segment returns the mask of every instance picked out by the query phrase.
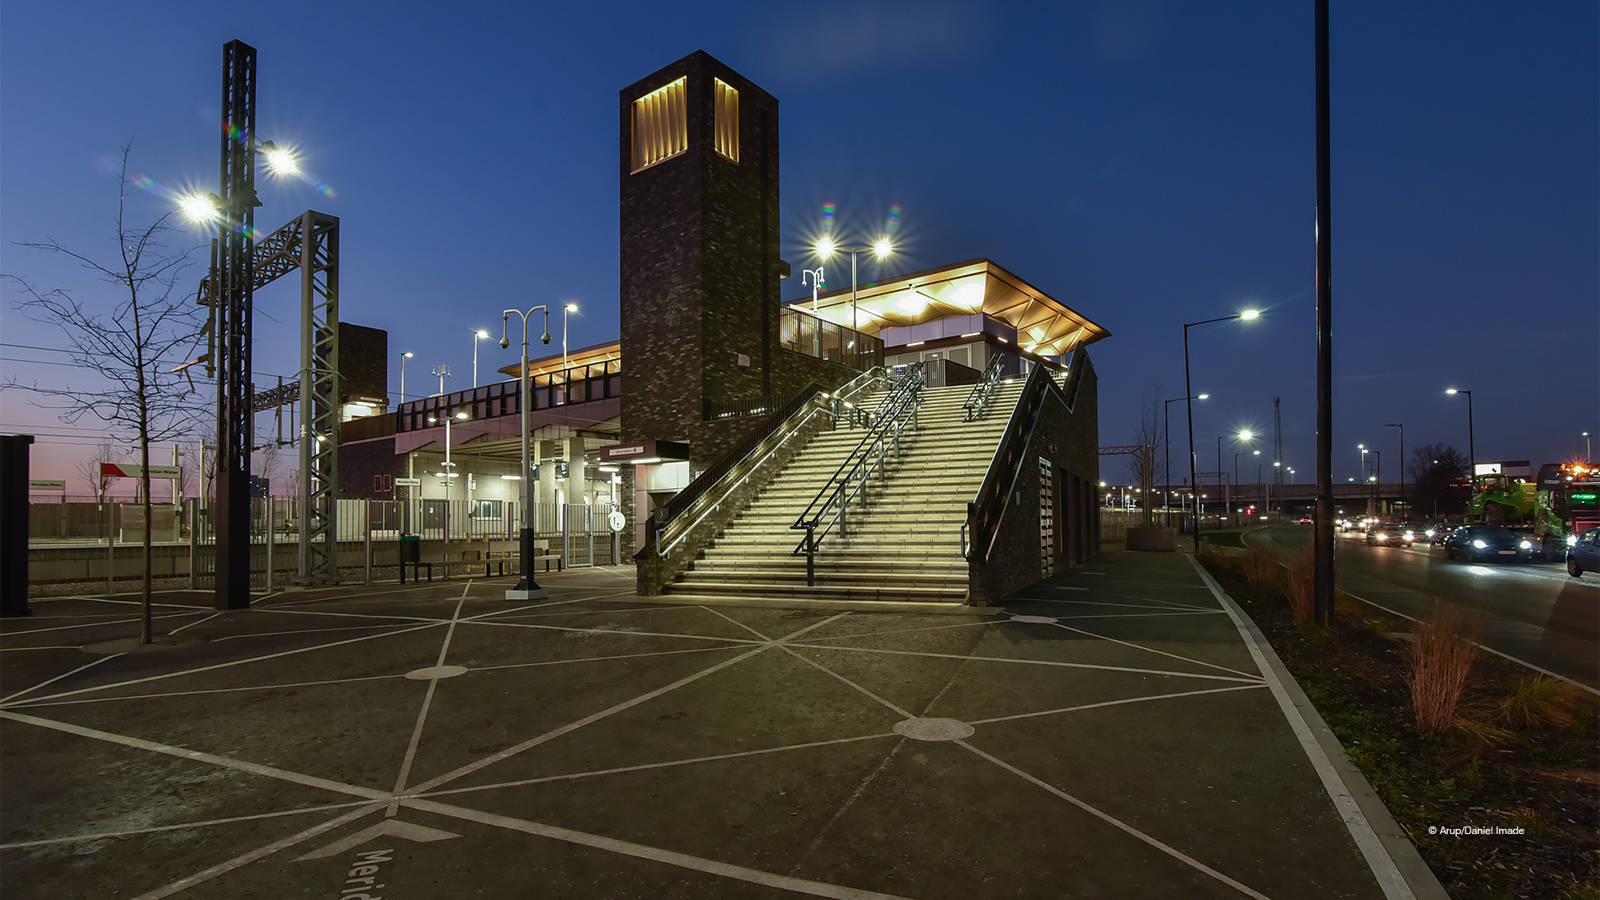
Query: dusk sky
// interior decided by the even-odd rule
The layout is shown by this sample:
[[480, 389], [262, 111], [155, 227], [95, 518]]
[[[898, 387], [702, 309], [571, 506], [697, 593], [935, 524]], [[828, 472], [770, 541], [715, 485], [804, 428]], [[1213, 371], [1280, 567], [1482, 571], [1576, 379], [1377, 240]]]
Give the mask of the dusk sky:
[[[1270, 432], [1273, 396], [1281, 396], [1286, 463], [1314, 478], [1314, 143], [1311, 2], [994, 4], [825, 0], [813, 3], [668, 4], [302, 3], [7, 4], [0, 29], [0, 271], [111, 300], [82, 270], [15, 244], [49, 236], [92, 255], [111, 256], [118, 146], [133, 141], [132, 170], [170, 188], [216, 189], [221, 44], [236, 37], [259, 49], [258, 136], [299, 147], [310, 182], [259, 178], [258, 227], [269, 232], [308, 207], [342, 217], [342, 318], [389, 330], [396, 393], [399, 351], [412, 350], [407, 393], [432, 392], [431, 367], [450, 364], [448, 391], [470, 386], [472, 329], [498, 331], [501, 308], [575, 299], [571, 347], [614, 339], [618, 333], [617, 90], [677, 58], [704, 48], [780, 100], [784, 254], [799, 272], [824, 202], [835, 202], [843, 235], [875, 236], [893, 204], [902, 208], [901, 247], [887, 275], [986, 255], [1112, 331], [1091, 353], [1100, 377], [1100, 444], [1131, 444], [1142, 400], [1183, 396], [1182, 324], [1260, 305], [1264, 318], [1192, 331], [1194, 388], [1214, 396], [1195, 410], [1201, 469], [1214, 468], [1215, 436], [1243, 427]], [[1474, 390], [1478, 460], [1557, 461], [1581, 456], [1584, 430], [1600, 435], [1600, 69], [1594, 1], [1511, 4], [1334, 2], [1332, 16], [1336, 481], [1356, 474], [1358, 441], [1382, 448], [1385, 481], [1394, 480], [1398, 421], [1409, 447], [1446, 441], [1467, 452], [1467, 408], [1447, 385]], [[56, 332], [20, 316], [15, 286], [5, 285], [0, 359], [6, 381], [79, 384], [94, 376], [58, 365]], [[34, 477], [72, 478], [70, 463], [97, 441], [92, 421], [66, 427], [14, 388], [0, 393], [0, 431], [38, 431]], [[257, 293], [256, 381], [263, 388], [297, 367], [298, 288], [284, 282]], [[133, 191], [133, 218], [146, 222], [171, 208], [170, 195]], [[515, 358], [492, 340], [481, 344], [482, 377]], [[1181, 470], [1182, 405], [1173, 404], [1173, 469]], [[1104, 458], [1103, 477], [1126, 481], [1124, 461]]]

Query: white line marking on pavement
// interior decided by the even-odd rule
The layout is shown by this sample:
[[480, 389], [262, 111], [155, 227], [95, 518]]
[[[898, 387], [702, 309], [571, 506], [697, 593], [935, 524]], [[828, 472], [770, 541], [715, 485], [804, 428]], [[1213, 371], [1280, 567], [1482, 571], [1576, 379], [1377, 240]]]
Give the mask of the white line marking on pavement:
[[393, 836], [419, 843], [427, 843], [457, 838], [462, 836], [456, 833], [392, 819], [384, 819], [376, 824], [336, 840], [318, 849], [306, 853], [296, 858], [296, 862], [336, 856], [383, 835]]
[[674, 682], [552, 730], [436, 777], [415, 787], [412, 793], [419, 794], [502, 761], [539, 745], [675, 690], [767, 650], [770, 645], [762, 645], [731, 659], [723, 661]]
[[328, 791], [370, 799], [387, 800], [390, 795], [381, 791], [281, 769], [275, 767], [160, 743], [9, 711], [0, 711], [2, 718], [87, 738], [209, 764]]
[[977, 725], [1036, 717], [1114, 706], [1169, 699], [1247, 690], [1256, 690], [1268, 686], [1264, 683], [1259, 683], [1147, 696], [1100, 702], [1034, 712], [980, 719], [968, 720], [968, 724]]
[[1160, 604], [1152, 605], [1147, 603], [1139, 604], [1120, 603], [1107, 601], [1096, 601], [1065, 598], [1016, 598], [1015, 602], [1067, 603], [1141, 609], [1167, 609], [1215, 612], [1220, 610], [1213, 608], [1193, 606]]
[[[439, 627], [447, 622], [441, 621], [416, 626], [400, 631], [392, 631], [381, 634], [363, 636], [325, 644], [287, 650], [250, 658], [219, 663], [167, 673], [88, 687], [47, 696], [34, 700], [55, 700], [88, 692], [103, 690], [187, 675], [324, 649]], [[1, 704], [11, 698], [0, 698]]]
[[[762, 641], [768, 641], [771, 639], [745, 624], [736, 620], [713, 608], [701, 605], [703, 606], [687, 607], [703, 610], [717, 616], [754, 635]], [[660, 607], [663, 608], [673, 608], [671, 607]]]
[[1136, 649], [1231, 673], [1254, 679], [1259, 676], [1221, 665], [1210, 663], [1099, 634], [1093, 632], [1056, 622], [1055, 627]]
[[1084, 619], [1119, 618], [1164, 617], [1210, 615], [1222, 615], [1225, 611], [1218, 609], [1206, 610], [1178, 611], [1149, 613], [1116, 613], [1094, 614], [1075, 614], [1059, 616], [1054, 618], [1075, 620]]
[[914, 714], [883, 698], [848, 678], [837, 673], [825, 666], [807, 658], [797, 653], [788, 646], [783, 646], [783, 650], [795, 658], [836, 679], [896, 713], [903, 718], [917, 718]]
[[176, 691], [172, 692], [85, 698], [86, 699], [53, 701], [48, 698], [37, 700], [25, 700], [11, 705], [19, 708], [32, 709], [49, 706], [106, 703], [128, 700], [153, 699], [205, 694], [272, 690], [403, 678], [402, 674], [368, 676], [340, 679], [245, 686], [228, 688]]
[[303, 635], [318, 635], [333, 632], [352, 630], [371, 630], [375, 629], [413, 627], [408, 623], [401, 623], [355, 626], [345, 626], [330, 628], [319, 628], [315, 627], [282, 631], [238, 634], [211, 638], [212, 643], [238, 639], [274, 636]]
[[[7, 633], [2, 637], [9, 638], [15, 638], [42, 633], [73, 629], [101, 627], [142, 622], [142, 618], [128, 618], [105, 622], [88, 622], [71, 625], [57, 626], [46, 628], [28, 629]], [[198, 611], [185, 613], [173, 613], [152, 617], [152, 622], [165, 619], [198, 615]]]
[[613, 628], [584, 628], [533, 623], [489, 621], [462, 619], [463, 624], [509, 628], [534, 629], [586, 633], [678, 638], [708, 641], [732, 642], [745, 644], [768, 643], [764, 640], [760, 642], [749, 639], [680, 633], [628, 630]]
[[473, 582], [473, 578], [469, 578], [464, 587], [461, 596], [462, 600], [467, 597]]
[[807, 742], [762, 749], [651, 763], [516, 780], [487, 785], [431, 791], [424, 794], [413, 794], [408, 796], [434, 797], [516, 787], [558, 781], [574, 780], [592, 777], [734, 759], [804, 749], [885, 738], [898, 738], [902, 736], [892, 732], [880, 734]]
[[[1600, 691], [1590, 686], [1569, 677], [1541, 667], [1524, 660], [1478, 642], [1472, 642], [1481, 649], [1540, 673], [1566, 682], [1582, 689], [1591, 694], [1600, 696]], [[1419, 621], [1412, 616], [1344, 590], [1346, 594], [1354, 599], [1388, 613], [1413, 622]]]
[[0, 844], [0, 850], [96, 841], [106, 839], [119, 839], [137, 835], [179, 830], [196, 829], [240, 822], [343, 809], [359, 806], [372, 806], [372, 801], [358, 800], [264, 813], [117, 831]]
[[[438, 678], [430, 678], [414, 727], [408, 746], [405, 752], [393, 792], [396, 796], [402, 791], [409, 776], [427, 717], [439, 680]], [[458, 602], [440, 649], [435, 665], [436, 668], [444, 665], [461, 607], [465, 600], [465, 593]], [[397, 812], [397, 800], [392, 800], [384, 813], [386, 817], [393, 817]]]
[[155, 890], [139, 896], [134, 900], [161, 900], [262, 858], [268, 857], [284, 849], [354, 821], [382, 807], [378, 805], [368, 805], [356, 809], [323, 823], [241, 855]]
[[407, 799], [403, 805], [423, 811], [594, 848], [767, 887], [840, 900], [868, 900], [874, 898], [893, 900], [896, 896], [788, 876], [560, 827], [508, 817], [421, 799]]
[[934, 630], [994, 625], [1010, 620], [1005, 618], [941, 625], [847, 634], [815, 638], [811, 640], [818, 641], [845, 640], [853, 638], [893, 634], [916, 633]]
[[118, 653], [96, 659], [62, 674], [46, 680], [30, 687], [24, 688], [4, 697], [0, 697], [0, 704], [8, 704], [15, 699], [22, 696], [100, 664], [118, 658], [124, 654]]
[[0, 653], [22, 652], [27, 651], [50, 650], [80, 650], [82, 645], [52, 645], [48, 646], [0, 648]]
[[1242, 612], [1237, 608], [1201, 564], [1191, 556], [1189, 561], [1213, 595], [1228, 613], [1259, 668], [1264, 674], [1275, 699], [1335, 808], [1387, 898], [1391, 900], [1405, 900], [1415, 895], [1361, 809], [1268, 663], [1259, 644], [1266, 640]]
[[484, 619], [510, 614], [522, 614], [553, 607], [594, 600], [601, 600], [618, 596], [631, 595], [633, 591], [620, 591], [603, 593], [567, 600], [552, 602], [534, 602], [522, 603], [501, 609], [466, 617], [460, 621], [467, 622], [474, 622]]
[[1256, 900], [1270, 900], [1266, 896], [1237, 881], [1151, 836], [1036, 777], [988, 753], [973, 746], [965, 740], [957, 740], [956, 744], [1027, 781], [1068, 802], [1085, 812], [1105, 822], [1156, 849], [1198, 870]]
[[806, 633], [821, 627], [849, 615], [849, 612], [842, 612], [802, 628], [779, 639], [781, 641], [791, 641]]
[[225, 613], [219, 611], [196, 621], [190, 622], [173, 629], [166, 633], [169, 635], [176, 634], [188, 628], [196, 626], [212, 620], [224, 614]]
[[[559, 616], [578, 616], [632, 612], [671, 611], [703, 608], [687, 605], [655, 604], [648, 606], [610, 609], [560, 610], [555, 612], [533, 613], [529, 612], [517, 613], [503, 617], [508, 620], [515, 620]], [[474, 621], [483, 617], [468, 617], [465, 621]], [[501, 615], [501, 613], [494, 613], [490, 615]]]
[[535, 662], [472, 667], [474, 672], [535, 667], [542, 667], [578, 663], [606, 661], [681, 654], [713, 652], [721, 650], [742, 649], [748, 645], [731, 643], [721, 646], [713, 646], [664, 651], [652, 651], [639, 653], [612, 655], [597, 657], [581, 657], [553, 660], [544, 660]]
[[1094, 664], [1041, 660], [1001, 658], [915, 651], [908, 651], [799, 643], [791, 643], [792, 646], [821, 650], [942, 658], [1011, 664], [1051, 666], [1127, 672], [1257, 684], [1261, 680], [1257, 678], [1239, 678], [1219, 675]]

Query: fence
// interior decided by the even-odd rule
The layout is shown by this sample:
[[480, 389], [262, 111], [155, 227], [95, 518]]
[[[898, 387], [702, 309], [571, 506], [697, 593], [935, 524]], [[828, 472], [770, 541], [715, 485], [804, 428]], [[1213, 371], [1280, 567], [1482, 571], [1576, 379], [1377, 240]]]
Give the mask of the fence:
[[[422, 539], [422, 559], [437, 562], [460, 562], [491, 549], [503, 551], [520, 537], [522, 522], [517, 502], [493, 500], [338, 500], [335, 557], [341, 582], [398, 575], [400, 536], [415, 535]], [[113, 582], [140, 579], [143, 573], [142, 545], [145, 525], [142, 505], [129, 502], [57, 502], [30, 505], [30, 579], [35, 582], [104, 581], [109, 589]], [[179, 505], [154, 503], [151, 516], [154, 577], [185, 579], [193, 589], [212, 588], [215, 574], [216, 503], [192, 498]], [[541, 554], [557, 554], [563, 567], [618, 565], [632, 557], [624, 534], [611, 532], [608, 519], [611, 508], [572, 504], [534, 503], [530, 519]], [[250, 501], [252, 589], [273, 590], [291, 584], [299, 570], [300, 504], [297, 498], [260, 498]]]

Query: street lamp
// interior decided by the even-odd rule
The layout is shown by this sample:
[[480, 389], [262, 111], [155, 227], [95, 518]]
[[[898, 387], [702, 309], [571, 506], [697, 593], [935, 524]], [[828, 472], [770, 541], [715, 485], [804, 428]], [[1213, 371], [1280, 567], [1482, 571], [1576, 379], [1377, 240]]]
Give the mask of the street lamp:
[[[568, 367], [568, 342], [567, 317], [569, 313], [577, 312], [579, 308], [577, 303], [573, 302], [568, 302], [563, 307], [563, 315], [562, 319], [563, 325], [562, 345], [563, 353], [563, 373]], [[563, 382], [565, 383], [566, 377], [564, 373]]]
[[[1252, 431], [1246, 429], [1240, 431], [1233, 435], [1217, 436], [1217, 478], [1219, 495], [1224, 501], [1223, 508], [1226, 512], [1231, 501], [1231, 491], [1232, 483], [1228, 483], [1226, 491], [1223, 481], [1226, 474], [1221, 465], [1221, 445], [1225, 437], [1231, 437], [1241, 442], [1249, 442], [1254, 436]], [[1237, 482], [1237, 472], [1235, 463], [1233, 482]]]
[[1399, 429], [1399, 447], [1401, 471], [1401, 500], [1403, 505], [1406, 499], [1405, 478], [1404, 433], [1404, 426], [1400, 423], [1386, 423], [1383, 427], [1394, 427]]
[[521, 317], [523, 324], [522, 352], [519, 372], [521, 457], [519, 473], [521, 514], [520, 543], [520, 579], [515, 588], [506, 592], [506, 600], [535, 600], [548, 598], [548, 592], [538, 585], [534, 576], [533, 559], [535, 552], [529, 497], [531, 477], [530, 461], [529, 418], [530, 399], [529, 392], [528, 319], [536, 312], [544, 312], [544, 331], [540, 341], [547, 345], [550, 341], [548, 327], [549, 311], [547, 305], [537, 305], [525, 311], [514, 309], [503, 309], [501, 348], [508, 348], [510, 343], [507, 331], [509, 315], [515, 314]]
[[1190, 397], [1182, 397], [1165, 400], [1163, 407], [1163, 420], [1164, 454], [1163, 471], [1166, 489], [1163, 493], [1164, 504], [1169, 506], [1170, 484], [1170, 404], [1174, 402], [1196, 399], [1204, 401], [1210, 397], [1209, 393], [1203, 393]]
[[1453, 396], [1459, 394], [1465, 395], [1467, 399], [1469, 426], [1469, 492], [1475, 483], [1476, 471], [1472, 400], [1472, 391], [1467, 389], [1459, 389], [1455, 387], [1448, 387], [1444, 393]]
[[809, 278], [809, 284], [812, 288], [812, 305], [811, 310], [814, 316], [818, 309], [818, 295], [825, 278], [824, 267], [820, 266], [814, 269], [802, 269], [802, 287], [806, 286]]
[[854, 332], [859, 330], [857, 306], [857, 253], [870, 252], [880, 261], [889, 257], [893, 251], [893, 245], [889, 238], [881, 237], [868, 247], [840, 247], [829, 237], [823, 237], [816, 243], [814, 250], [819, 257], [826, 262], [836, 252], [845, 252], [850, 254], [851, 264], [851, 328]]
[[[1259, 317], [1259, 310], [1249, 309], [1234, 315], [1221, 317], [1183, 324], [1183, 337], [1185, 368], [1185, 396], [1192, 396], [1188, 334], [1189, 328], [1207, 324], [1233, 320], [1252, 321]], [[1190, 464], [1190, 484], [1196, 488], [1195, 479], [1195, 453], [1193, 436], [1192, 401], [1186, 401], [1186, 414], [1188, 418], [1188, 437]], [[1199, 552], [1199, 535], [1200, 525], [1199, 516], [1197, 511], [1193, 540], [1195, 553]], [[1220, 469], [1220, 443], [1219, 445], [1219, 471]]]
[[473, 332], [473, 378], [472, 385], [475, 389], [478, 385], [478, 341], [489, 338], [489, 334], [486, 330], [478, 329]]
[[1592, 452], [1590, 442], [1590, 434], [1588, 431], [1584, 431], [1580, 434], [1585, 440], [1586, 451], [1585, 452], [1585, 462], [1589, 462], [1592, 461]]
[[[406, 360], [414, 357], [414, 352], [407, 351], [401, 354], [400, 367], [400, 394], [399, 399], [402, 404], [405, 400], [406, 396], [404, 388], [405, 386], [405, 368]], [[399, 405], [397, 404], [397, 410]]]
[[[444, 420], [445, 430], [445, 451], [442, 466], [446, 470], [442, 473], [441, 480], [444, 484], [444, 498], [448, 508], [451, 479], [457, 476], [452, 472], [455, 465], [450, 459], [451, 437], [451, 426], [452, 420], [466, 420], [470, 417], [466, 411], [458, 411], [452, 416], [446, 416]], [[429, 416], [427, 420], [429, 424], [437, 424], [439, 420], [434, 416]]]

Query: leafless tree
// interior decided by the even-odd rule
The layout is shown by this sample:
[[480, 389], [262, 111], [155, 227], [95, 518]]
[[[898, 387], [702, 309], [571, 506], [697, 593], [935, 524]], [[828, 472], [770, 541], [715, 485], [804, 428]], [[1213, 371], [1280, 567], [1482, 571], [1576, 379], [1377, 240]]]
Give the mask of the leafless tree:
[[1140, 422], [1133, 435], [1135, 445], [1138, 449], [1130, 456], [1129, 467], [1130, 476], [1140, 485], [1142, 516], [1142, 525], [1148, 527], [1153, 524], [1154, 486], [1164, 475], [1161, 462], [1154, 451], [1162, 439], [1160, 403], [1146, 396], [1142, 403]]
[[116, 452], [111, 442], [103, 442], [93, 450], [89, 457], [78, 462], [73, 469], [91, 486], [99, 504], [104, 504], [111, 479], [102, 475], [101, 464], [116, 461]]
[[41, 290], [19, 276], [7, 275], [26, 295], [21, 307], [31, 318], [59, 327], [65, 348], [75, 364], [98, 373], [102, 387], [38, 385], [31, 388], [42, 406], [58, 410], [61, 420], [72, 424], [87, 417], [101, 420], [114, 438], [136, 442], [143, 471], [140, 478], [144, 518], [141, 640], [151, 642], [152, 511], [149, 470], [151, 442], [168, 441], [186, 433], [199, 413], [199, 398], [189, 376], [172, 371], [177, 358], [198, 341], [202, 325], [199, 307], [178, 286], [193, 250], [171, 250], [165, 242], [175, 231], [168, 223], [171, 212], [140, 228], [128, 221], [128, 163], [132, 144], [123, 147], [115, 231], [118, 252], [111, 262], [100, 262], [86, 252], [70, 249], [50, 238], [21, 245], [71, 259], [113, 288], [86, 301], [63, 289]]

